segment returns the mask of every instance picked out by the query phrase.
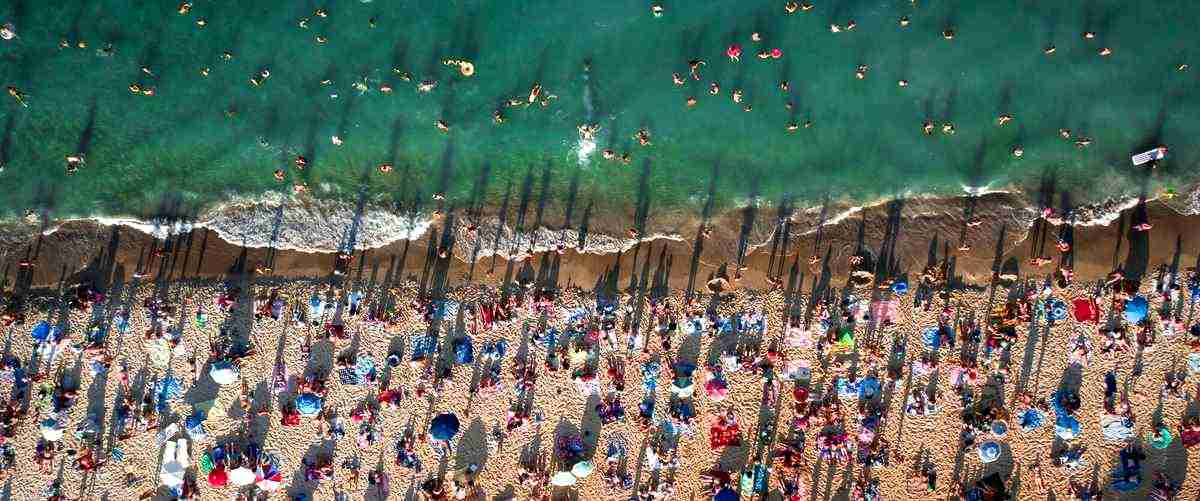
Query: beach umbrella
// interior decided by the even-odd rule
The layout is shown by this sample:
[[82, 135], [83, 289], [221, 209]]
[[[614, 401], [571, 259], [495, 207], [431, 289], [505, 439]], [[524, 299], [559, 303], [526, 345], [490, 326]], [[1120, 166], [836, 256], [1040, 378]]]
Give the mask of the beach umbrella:
[[40, 431], [43, 438], [44, 439], [51, 442], [56, 442], [62, 439], [64, 433], [64, 429], [56, 419], [45, 419], [40, 424]]
[[257, 476], [258, 480], [254, 484], [261, 490], [270, 492], [278, 489], [281, 483], [282, 477], [281, 473], [271, 468], [265, 475], [260, 464]]
[[728, 388], [726, 383], [722, 379], [714, 378], [705, 383], [705, 390], [708, 397], [715, 402], [718, 402], [724, 400], [728, 394]]
[[302, 393], [296, 400], [296, 408], [299, 413], [305, 416], [313, 416], [320, 412], [323, 406], [322, 398], [312, 393]]
[[1097, 322], [1099, 319], [1099, 309], [1095, 301], [1089, 298], [1076, 298], [1072, 303], [1074, 310], [1074, 316], [1077, 321], [1082, 322]]
[[223, 386], [232, 384], [238, 381], [239, 377], [239, 373], [236, 367], [230, 362], [226, 360], [222, 360], [213, 363], [209, 372], [210, 377], [219, 385]]
[[34, 327], [31, 332], [31, 337], [35, 340], [40, 342], [48, 339], [50, 335], [50, 324], [44, 321], [39, 321]]
[[724, 487], [713, 496], [713, 501], [737, 501], [739, 498], [738, 494], [733, 490], [727, 487]]
[[460, 422], [456, 415], [452, 413], [443, 413], [433, 418], [430, 424], [430, 428], [429, 432], [432, 437], [438, 440], [449, 441], [456, 435], [460, 427]]
[[236, 486], [245, 486], [255, 482], [256, 478], [255, 472], [244, 466], [241, 466], [228, 472], [229, 481]]
[[594, 467], [592, 463], [588, 461], [582, 461], [571, 467], [571, 473], [576, 477], [580, 479], [586, 478], [588, 476], [594, 471]]
[[1133, 324], [1139, 323], [1146, 317], [1148, 310], [1148, 300], [1143, 296], [1139, 295], [1125, 301], [1124, 319]]
[[988, 441], [983, 443], [979, 446], [978, 453], [981, 462], [985, 464], [993, 462], [999, 458], [1001, 451], [1000, 445], [993, 441]]
[[228, 473], [223, 466], [219, 465], [208, 473], [207, 478], [209, 484], [214, 487], [224, 487], [229, 481], [229, 477]]
[[892, 284], [892, 292], [898, 295], [903, 295], [907, 293], [909, 289], [909, 286], [907, 280], [901, 280], [903, 281], [898, 281]]
[[575, 475], [568, 471], [560, 471], [551, 478], [551, 484], [560, 487], [568, 487], [574, 485], [578, 479]]

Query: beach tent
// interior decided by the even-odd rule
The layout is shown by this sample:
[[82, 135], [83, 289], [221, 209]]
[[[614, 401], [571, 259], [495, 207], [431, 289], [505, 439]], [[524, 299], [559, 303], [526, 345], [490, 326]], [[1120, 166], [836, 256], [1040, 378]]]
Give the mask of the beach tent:
[[239, 378], [239, 370], [230, 361], [224, 360], [214, 362], [210, 368], [209, 375], [218, 385], [224, 386], [232, 384], [237, 382]]
[[1139, 295], [1125, 301], [1125, 305], [1124, 318], [1129, 322], [1133, 324], [1139, 323], [1146, 317], [1148, 310], [1148, 300], [1143, 296]]
[[460, 422], [456, 415], [451, 413], [443, 413], [435, 417], [431, 420], [429, 433], [434, 439], [448, 441], [452, 439], [457, 433], [460, 427]]
[[51, 333], [51, 325], [45, 321], [39, 321], [34, 327], [31, 332], [31, 337], [35, 340], [40, 342], [49, 340]]
[[311, 393], [302, 393], [296, 400], [296, 408], [299, 413], [306, 416], [313, 416], [319, 413], [323, 406], [323, 400], [318, 395]]
[[568, 487], [574, 485], [577, 481], [577, 477], [569, 471], [560, 471], [551, 478], [551, 484], [560, 487]]

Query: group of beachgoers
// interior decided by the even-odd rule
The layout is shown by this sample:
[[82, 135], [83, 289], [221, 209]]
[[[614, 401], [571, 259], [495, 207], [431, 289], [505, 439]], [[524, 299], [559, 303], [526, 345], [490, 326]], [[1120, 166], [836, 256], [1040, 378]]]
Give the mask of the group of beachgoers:
[[[813, 465], [847, 468], [850, 498], [875, 501], [896, 488], [881, 482], [880, 472], [911, 464], [906, 493], [916, 496], [950, 493], [972, 501], [1013, 497], [1012, 475], [1029, 469], [1020, 497], [1050, 493], [1049, 471], [1068, 479], [1071, 499], [1098, 500], [1112, 493], [1140, 493], [1150, 499], [1175, 499], [1183, 480], [1162, 469], [1146, 472], [1145, 459], [1178, 444], [1188, 451], [1200, 443], [1200, 410], [1187, 412], [1178, 423], [1134, 413], [1135, 401], [1151, 392], [1120, 385], [1118, 369], [1106, 369], [1100, 414], [1086, 413], [1083, 377], [1101, 359], [1128, 363], [1157, 349], [1186, 352], [1186, 368], [1172, 367], [1163, 378], [1159, 399], [1192, 402], [1186, 380], [1200, 373], [1200, 324], [1192, 323], [1191, 307], [1200, 297], [1200, 276], [1164, 266], [1137, 282], [1117, 272], [1093, 284], [998, 276], [992, 282], [993, 308], [981, 310], [959, 300], [941, 262], [924, 271], [910, 289], [907, 276], [876, 277], [859, 268], [843, 290], [829, 289], [813, 298], [781, 297], [784, 291], [724, 291], [731, 282], [717, 275], [695, 294], [598, 286], [593, 292], [525, 279], [496, 288], [469, 284], [439, 292], [415, 282], [372, 288], [345, 276], [332, 282], [260, 284], [261, 275], [239, 275], [209, 289], [213, 296], [173, 300], [169, 285], [139, 294], [135, 305], [86, 280], [50, 298], [5, 292], [0, 319], [11, 337], [0, 371], [10, 396], [0, 406], [0, 469], [15, 475], [27, 456], [42, 480], [57, 468], [76, 470], [86, 486], [104, 472], [123, 468], [128, 486], [142, 478], [122, 464], [127, 449], [150, 438], [162, 450], [154, 487], [143, 495], [195, 500], [215, 491], [239, 499], [310, 499], [324, 482], [340, 501], [356, 490], [384, 494], [394, 485], [415, 485], [425, 499], [487, 499], [479, 478], [504, 474], [471, 460], [451, 471], [427, 464], [464, 448], [457, 412], [433, 412], [435, 401], [470, 399], [466, 414], [501, 401], [509, 407], [484, 438], [491, 453], [510, 441], [525, 442], [515, 478], [530, 500], [569, 497], [598, 469], [606, 495], [643, 500], [676, 499], [680, 449], [699, 439], [711, 453], [698, 495], [724, 500], [765, 496], [794, 500], [810, 498]], [[952, 411], [960, 416], [961, 428], [931, 431], [962, 455], [976, 456], [983, 472], [977, 481], [945, 483], [946, 473], [926, 451], [908, 458], [893, 443], [891, 422], [920, 422]], [[599, 422], [596, 430], [557, 432], [548, 451], [534, 443], [551, 408], [535, 393], [547, 383], [576, 389], [589, 403], [584, 412]], [[1067, 329], [1067, 374], [1052, 392], [1030, 387], [1015, 348]], [[254, 331], [305, 333], [298, 349], [309, 366], [297, 373], [280, 353], [269, 375], [257, 381], [250, 375], [269, 347], [255, 342]], [[371, 468], [332, 447], [305, 455], [292, 473], [278, 451], [345, 438], [357, 452], [392, 440], [393, 460]], [[1107, 480], [1079, 481], [1076, 474], [1088, 466], [1084, 436], [1092, 425], [1121, 449]], [[1053, 428], [1053, 447], [1025, 458], [1004, 457], [1013, 436], [1035, 434]], [[316, 436], [296, 443], [270, 443], [262, 425], [276, 422], [285, 430], [316, 423]], [[377, 354], [354, 349], [364, 332], [400, 336], [406, 341]], [[403, 410], [430, 409], [427, 419], [388, 436]], [[237, 404], [225, 411], [217, 397], [198, 399], [204, 387], [231, 387]], [[79, 392], [100, 378], [117, 383], [116, 399]], [[71, 499], [60, 474], [43, 489], [46, 500]], [[640, 440], [609, 433], [599, 455], [603, 427], [635, 430]], [[930, 318], [911, 339], [897, 324]], [[131, 383], [130, 359], [145, 357], [143, 372]], [[473, 372], [469, 396], [452, 382]], [[330, 402], [358, 401], [345, 416]], [[329, 366], [311, 363], [322, 349], [331, 354]], [[216, 437], [205, 428], [230, 428], [235, 431]], [[187, 369], [175, 370], [171, 361], [183, 359]], [[244, 331], [229, 319], [246, 317]], [[730, 451], [745, 461], [721, 460]]]

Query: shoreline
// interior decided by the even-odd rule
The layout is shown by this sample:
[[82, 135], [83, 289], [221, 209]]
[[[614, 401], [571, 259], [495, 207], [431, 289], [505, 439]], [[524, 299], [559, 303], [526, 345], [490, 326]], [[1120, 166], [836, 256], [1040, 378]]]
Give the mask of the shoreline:
[[[744, 247], [745, 277], [741, 285], [753, 288], [769, 287], [768, 273], [778, 277], [799, 258], [826, 254], [835, 278], [849, 272], [847, 260], [859, 247], [872, 250], [884, 241], [890, 216], [900, 218], [895, 247], [898, 270], [911, 274], [921, 272], [935, 239], [943, 247], [932, 251], [943, 259], [952, 254], [963, 284], [986, 284], [996, 263], [995, 249], [1001, 249], [1001, 257], [1022, 260], [1031, 256], [1029, 232], [1040, 218], [1025, 196], [1012, 192], [992, 191], [975, 197], [921, 197], [846, 207], [795, 208], [788, 224], [787, 249], [771, 253], [773, 245], [783, 246], [777, 208], [763, 207], [725, 211], [708, 219], [711, 233], [703, 243], [694, 278], [689, 268], [702, 220], [700, 214], [654, 213], [646, 229], [654, 231], [640, 238], [616, 237], [629, 223], [623, 216], [594, 217], [583, 223], [587, 232], [580, 247], [580, 227], [554, 228], [544, 222], [534, 230], [518, 233], [511, 215], [503, 226], [498, 214], [484, 212], [473, 233], [462, 214], [432, 216], [422, 220], [344, 203], [322, 204], [304, 200], [239, 201], [198, 222], [148, 222], [122, 218], [69, 219], [55, 222], [40, 232], [27, 223], [22, 230], [0, 231], [0, 255], [8, 279], [14, 262], [27, 255], [40, 260], [27, 285], [31, 287], [54, 287], [64, 276], [77, 273], [113, 245], [109, 258], [122, 265], [122, 280], [129, 280], [140, 268], [160, 269], [168, 265], [151, 263], [149, 248], [170, 249], [168, 278], [219, 277], [244, 253], [249, 270], [272, 259], [272, 275], [283, 277], [325, 276], [332, 268], [337, 248], [355, 247], [356, 266], [379, 274], [381, 269], [418, 270], [433, 241], [453, 242], [450, 270], [453, 276], [493, 282], [495, 278], [473, 272], [471, 259], [501, 266], [555, 259], [561, 249], [562, 278], [577, 284], [594, 282], [611, 267], [649, 266], [649, 255], [677, 263], [667, 276], [671, 287], [704, 280], [726, 263], [736, 262], [739, 247]], [[1076, 273], [1080, 279], [1103, 278], [1122, 257], [1111, 255], [1113, 241], [1139, 207], [1136, 199], [1076, 209]], [[1199, 196], [1195, 191], [1180, 201], [1149, 200], [1146, 215], [1157, 230], [1151, 232], [1155, 261], [1169, 259], [1175, 250], [1165, 233], [1185, 233], [1187, 226], [1200, 223]], [[967, 204], [980, 226], [964, 232]], [[968, 253], [955, 252], [963, 241], [973, 249]], [[914, 235], [935, 235], [934, 239], [914, 240]], [[297, 245], [305, 238], [317, 245]]]

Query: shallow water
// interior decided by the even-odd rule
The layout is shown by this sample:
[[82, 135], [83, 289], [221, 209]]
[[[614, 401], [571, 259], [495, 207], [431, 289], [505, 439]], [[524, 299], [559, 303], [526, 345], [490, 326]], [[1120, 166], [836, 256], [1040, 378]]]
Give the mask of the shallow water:
[[[14, 22], [19, 38], [0, 44], [0, 79], [26, 93], [27, 109], [6, 95], [0, 106], [3, 211], [47, 206], [56, 215], [189, 213], [235, 194], [252, 195], [305, 182], [317, 197], [357, 198], [364, 177], [371, 200], [411, 206], [410, 199], [441, 191], [460, 206], [468, 203], [482, 168], [488, 168], [487, 198], [494, 204], [510, 180], [517, 190], [532, 169], [535, 193], [545, 171], [551, 194], [559, 199], [578, 173], [582, 198], [615, 207], [633, 205], [642, 193], [657, 210], [699, 205], [716, 171], [721, 204], [732, 204], [751, 195], [866, 199], [910, 193], [955, 193], [964, 185], [1035, 187], [1049, 177], [1078, 200], [1152, 192], [1193, 180], [1200, 106], [1195, 98], [1198, 69], [1175, 71], [1196, 54], [1197, 8], [1181, 1], [1096, 2], [818, 2], [814, 11], [785, 16], [781, 1], [666, 2], [666, 16], [653, 18], [646, 2], [626, 0], [596, 2], [332, 1], [327, 2], [199, 1], [186, 16], [167, 3], [108, 0], [45, 2], [11, 0], [0, 6], [0, 22]], [[631, 153], [631, 166], [602, 160], [598, 151], [581, 164], [577, 124], [600, 123], [599, 148]], [[503, 109], [508, 123], [493, 125], [492, 114], [506, 98], [527, 95], [534, 81], [558, 97], [547, 105]], [[1152, 174], [1130, 166], [1129, 154], [1161, 143], [1171, 146], [1171, 157]], [[706, 59], [700, 79], [680, 88], [671, 83], [672, 71], [686, 75], [690, 59]], [[439, 62], [447, 57], [473, 60], [478, 72], [468, 79]], [[924, 136], [919, 129], [925, 119], [955, 124], [957, 134]], [[1095, 140], [1082, 151], [1057, 135], [1061, 127]], [[63, 155], [85, 152], [87, 165], [68, 177]], [[732, 63], [722, 54], [733, 41], [743, 45], [742, 62]], [[653, 147], [639, 147], [631, 135], [643, 126], [652, 134]], [[753, 52], [778, 46], [782, 59], [760, 61]], [[828, 25], [856, 20], [856, 30], [833, 35]], [[743, 89], [750, 113], [729, 99], [733, 88]], [[130, 83], [156, 89], [152, 97], [131, 94]], [[263, 68], [272, 75], [258, 88], [248, 80]], [[416, 82], [438, 80], [432, 93], [417, 93]], [[784, 126], [808, 120], [814, 125], [789, 134]], [[311, 162], [302, 172], [291, 166], [297, 153]], [[271, 178], [276, 167], [288, 170], [286, 184]], [[452, 125], [448, 135], [433, 128], [437, 118]], [[1016, 118], [1004, 128], [994, 122], [1004, 112]], [[854, 78], [857, 64], [870, 65], [865, 79]], [[388, 176], [374, 169], [384, 161], [396, 166]], [[958, 34], [951, 42], [940, 35], [950, 25]], [[60, 39], [89, 47], [58, 49]], [[719, 97], [706, 92], [711, 81], [721, 84]], [[1009, 153], [1019, 143], [1026, 153], [1018, 160]], [[750, 42], [751, 31], [763, 33], [763, 44]], [[687, 95], [700, 100], [693, 110], [684, 106]], [[1115, 50], [1107, 59], [1096, 53], [1104, 45]], [[97, 51], [107, 42], [115, 49], [109, 57]], [[1054, 56], [1041, 53], [1047, 43], [1057, 44]], [[328, 18], [312, 16], [318, 5], [328, 10]], [[906, 29], [897, 24], [901, 14], [913, 19]], [[370, 88], [364, 93], [351, 86], [360, 79]], [[394, 69], [412, 74], [405, 83]]]

